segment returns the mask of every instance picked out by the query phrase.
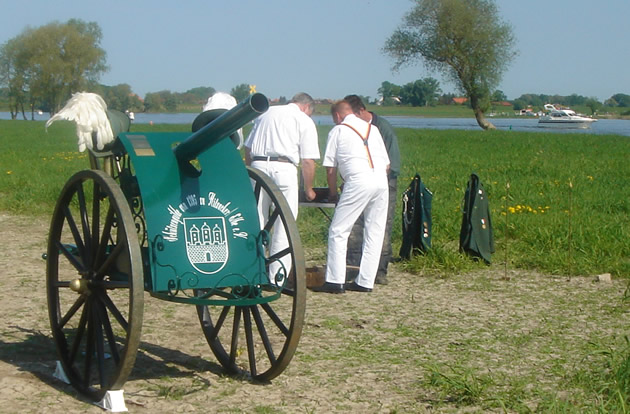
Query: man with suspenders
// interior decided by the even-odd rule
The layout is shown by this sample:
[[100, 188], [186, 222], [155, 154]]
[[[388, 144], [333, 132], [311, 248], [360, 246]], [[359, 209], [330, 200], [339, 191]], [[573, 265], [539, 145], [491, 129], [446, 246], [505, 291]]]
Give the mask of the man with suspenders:
[[[343, 180], [343, 190], [339, 199], [329, 230], [326, 274], [324, 286], [313, 288], [314, 292], [343, 293], [347, 290], [370, 293], [374, 285], [383, 243], [388, 205], [388, 179], [389, 159], [379, 129], [355, 116], [348, 101], [339, 101], [332, 106], [331, 113], [336, 126], [332, 128], [329, 134], [323, 164], [327, 169], [327, 178], [329, 189], [329, 200], [333, 201], [337, 199], [337, 171]], [[346, 279], [346, 255], [348, 238], [354, 223], [363, 212], [365, 220], [364, 239], [359, 273], [355, 280], [344, 286]]]
[[[377, 284], [388, 284], [387, 276], [389, 263], [392, 257], [391, 235], [397, 198], [397, 178], [400, 172], [401, 160], [397, 136], [391, 124], [384, 118], [367, 110], [360, 97], [356, 95], [347, 95], [344, 99], [350, 104], [355, 114], [360, 118], [378, 128], [384, 142], [390, 162], [390, 167], [388, 176], [389, 192], [389, 198], [386, 227], [380, 261], [375, 282]], [[347, 279], [353, 279], [356, 275], [360, 263], [363, 238], [364, 221], [361, 215], [349, 235], [347, 257], [348, 272]]]

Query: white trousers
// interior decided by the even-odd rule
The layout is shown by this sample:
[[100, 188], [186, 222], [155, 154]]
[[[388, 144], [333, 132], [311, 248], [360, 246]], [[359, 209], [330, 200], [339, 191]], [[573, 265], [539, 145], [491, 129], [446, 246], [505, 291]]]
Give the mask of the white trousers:
[[[262, 171], [270, 177], [280, 189], [287, 201], [295, 219], [297, 220], [299, 200], [299, 193], [297, 171], [297, 167], [291, 163], [274, 161], [253, 161], [251, 166]], [[288, 237], [279, 218], [272, 230], [270, 249], [270, 256], [289, 247]], [[290, 273], [292, 262], [290, 253], [280, 258], [280, 262], [272, 262], [270, 265], [270, 276], [271, 282], [275, 284], [278, 272], [284, 267], [285, 271], [285, 278]], [[261, 199], [259, 203], [259, 219], [262, 227], [266, 224], [270, 213], [271, 200], [265, 194], [261, 194]]]
[[345, 182], [340, 199], [336, 207], [329, 231], [326, 276], [326, 282], [344, 284], [346, 276], [346, 261], [347, 243], [352, 227], [360, 215], [364, 212], [365, 224], [363, 234], [362, 256], [359, 273], [355, 281], [359, 285], [366, 288], [373, 288], [381, 253], [386, 223], [388, 204], [388, 187], [385, 173], [364, 174], [360, 179]]

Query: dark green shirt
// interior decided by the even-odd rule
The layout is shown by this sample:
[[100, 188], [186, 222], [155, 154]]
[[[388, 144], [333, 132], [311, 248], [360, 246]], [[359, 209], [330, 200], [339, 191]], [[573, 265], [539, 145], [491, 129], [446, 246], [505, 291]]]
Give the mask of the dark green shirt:
[[401, 165], [399, 148], [398, 143], [397, 136], [391, 124], [386, 119], [376, 115], [372, 112], [370, 112], [372, 116], [372, 124], [378, 127], [383, 139], [390, 161], [390, 167], [389, 178], [397, 178], [400, 172]]

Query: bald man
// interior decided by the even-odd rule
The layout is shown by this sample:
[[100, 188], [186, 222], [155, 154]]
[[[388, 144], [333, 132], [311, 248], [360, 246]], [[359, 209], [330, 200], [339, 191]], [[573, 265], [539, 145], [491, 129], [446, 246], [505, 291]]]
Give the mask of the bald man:
[[[331, 106], [331, 114], [336, 125], [329, 133], [323, 164], [326, 168], [330, 200], [337, 200], [337, 175], [339, 174], [344, 182], [342, 191], [329, 229], [326, 280], [324, 285], [312, 290], [330, 293], [344, 293], [346, 289], [359, 292], [371, 292], [374, 285], [383, 243], [388, 205], [388, 179], [389, 159], [379, 129], [356, 116], [347, 101], [340, 101]], [[348, 238], [354, 223], [362, 213], [365, 218], [362, 253], [358, 277], [346, 286], [346, 255]]]
[[[311, 117], [315, 103], [312, 97], [305, 93], [299, 93], [294, 96], [289, 104], [272, 106], [255, 120], [253, 128], [244, 144], [246, 163], [268, 175], [277, 185], [284, 195], [295, 218], [298, 216], [299, 194], [298, 165], [301, 165], [306, 200], [314, 200], [313, 180], [315, 173], [315, 160], [320, 158], [318, 138], [316, 126]], [[274, 226], [270, 249], [271, 255], [284, 250], [290, 245], [283, 226]], [[288, 274], [292, 266], [290, 255], [286, 255], [279, 261], [273, 261], [269, 267], [272, 283], [283, 274], [282, 269]], [[267, 223], [269, 199], [263, 195], [260, 209], [261, 223]]]

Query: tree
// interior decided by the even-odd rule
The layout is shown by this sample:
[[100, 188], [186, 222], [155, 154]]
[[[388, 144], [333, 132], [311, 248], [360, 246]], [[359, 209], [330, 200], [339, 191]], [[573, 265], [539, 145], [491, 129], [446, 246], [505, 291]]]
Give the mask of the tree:
[[204, 104], [207, 102], [208, 98], [215, 94], [216, 90], [212, 87], [197, 87], [189, 90], [184, 93], [189, 94], [194, 96], [198, 99], [197, 103]]
[[607, 100], [605, 101], [606, 105], [620, 107], [630, 107], [630, 95], [625, 94], [621, 93], [617, 93]]
[[525, 100], [521, 99], [515, 99], [517, 100], [513, 101], [513, 109], [516, 111], [520, 111], [521, 109], [525, 109], [528, 107], [528, 103]]
[[237, 102], [240, 102], [245, 99], [250, 95], [250, 88], [249, 84], [242, 83], [232, 88], [230, 94], [235, 98]]
[[[518, 101], [523, 108], [527, 107], [527, 105], [542, 108], [544, 104], [551, 102], [549, 96], [545, 95], [527, 94], [523, 94], [514, 102]], [[513, 109], [517, 109], [516, 107]], [[520, 109], [522, 108], [517, 108]]]
[[514, 38], [511, 26], [499, 20], [497, 8], [493, 0], [415, 0], [415, 7], [404, 16], [403, 24], [387, 39], [383, 51], [395, 59], [394, 70], [418, 60], [423, 62], [428, 69], [438, 71], [453, 82], [468, 98], [478, 123], [483, 129], [495, 129], [493, 125], [485, 119], [484, 112], [489, 108], [491, 91], [498, 85], [503, 73], [514, 56], [513, 48]]
[[10, 113], [12, 119], [16, 119], [19, 112], [21, 112], [24, 119], [27, 119], [24, 110], [24, 106], [27, 101], [27, 73], [26, 66], [28, 61], [26, 54], [21, 52], [24, 50], [24, 36], [19, 36], [6, 42], [0, 49], [0, 85], [5, 85], [7, 88], [7, 95]]
[[144, 104], [136, 94], [132, 92], [130, 85], [126, 84], [117, 84], [119, 85], [110, 86], [100, 85], [94, 88], [97, 93], [102, 96], [106, 103], [107, 103], [108, 109], [115, 109], [124, 112], [128, 110], [137, 112], [144, 110]]
[[144, 110], [147, 112], [161, 112], [164, 108], [164, 103], [162, 97], [159, 93], [146, 93], [144, 101]]
[[503, 91], [497, 89], [497, 90], [494, 91], [491, 97], [492, 102], [500, 102], [507, 101], [507, 97]]
[[[13, 106], [28, 103], [32, 112], [38, 106], [54, 114], [72, 93], [86, 89], [88, 85], [95, 84], [102, 73], [107, 70], [105, 52], [100, 46], [102, 35], [100, 27], [94, 22], [87, 23], [77, 19], [71, 19], [65, 24], [54, 22], [36, 29], [28, 28], [22, 33], [2, 46], [1, 54], [3, 65], [9, 64], [3, 68], [13, 74], [1, 79], [2, 83], [7, 85], [17, 94], [13, 96]], [[20, 73], [22, 80], [15, 76], [16, 73]], [[14, 49], [17, 44], [19, 49]]]
[[166, 90], [158, 92], [148, 93], [144, 100], [144, 107], [147, 112], [158, 112], [162, 111], [171, 112], [177, 112], [177, 96], [173, 92]]
[[602, 105], [597, 99], [593, 98], [590, 98], [585, 101], [585, 105], [591, 110], [591, 114], [594, 114], [600, 109]]
[[414, 106], [422, 106], [435, 105], [438, 95], [441, 91], [438, 80], [429, 77], [424, 79], [409, 83], [403, 86], [400, 92], [401, 100], [403, 104], [408, 104]]
[[394, 104], [393, 98], [399, 98], [401, 93], [401, 86], [392, 83], [385, 80], [378, 89], [377, 92], [382, 97], [382, 101], [384, 105], [389, 105]]
[[175, 94], [168, 90], [164, 90], [154, 93], [148, 93], [146, 94], [144, 103], [145, 111], [150, 112], [159, 112], [163, 111], [170, 112], [177, 112], [177, 99]]

